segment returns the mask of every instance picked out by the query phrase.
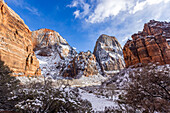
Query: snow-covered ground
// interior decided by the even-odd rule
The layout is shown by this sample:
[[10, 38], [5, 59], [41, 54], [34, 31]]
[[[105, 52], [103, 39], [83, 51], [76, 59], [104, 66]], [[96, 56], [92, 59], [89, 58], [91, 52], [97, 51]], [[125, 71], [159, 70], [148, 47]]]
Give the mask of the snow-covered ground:
[[105, 107], [116, 107], [119, 105], [115, 104], [117, 103], [104, 97], [98, 97], [92, 93], [89, 93], [84, 90], [79, 89], [80, 93], [80, 94], [82, 97], [82, 99], [86, 99], [90, 102], [91, 102], [93, 110], [96, 111], [104, 111], [105, 109]]
[[[90, 76], [88, 77], [82, 76], [82, 77], [78, 79], [74, 79], [70, 80], [71, 79], [51, 79], [52, 83], [54, 87], [60, 87], [62, 85], [70, 85], [72, 87], [82, 87], [89, 86], [98, 85], [102, 85], [100, 84], [108, 78], [101, 76], [103, 75], [92, 75], [94, 76]], [[39, 82], [44, 83], [44, 80], [50, 79], [48, 78], [44, 78], [43, 76], [35, 77], [24, 77], [20, 76], [22, 77], [18, 77], [16, 78], [20, 80], [22, 84], [26, 84], [35, 82]]]
[[39, 61], [41, 72], [43, 76], [50, 75], [53, 77], [53, 76], [57, 76], [59, 70], [56, 69], [57, 63], [61, 60], [59, 54], [56, 52], [52, 53], [52, 56], [40, 56], [36, 54], [40, 51], [36, 51], [35, 53], [37, 58]]

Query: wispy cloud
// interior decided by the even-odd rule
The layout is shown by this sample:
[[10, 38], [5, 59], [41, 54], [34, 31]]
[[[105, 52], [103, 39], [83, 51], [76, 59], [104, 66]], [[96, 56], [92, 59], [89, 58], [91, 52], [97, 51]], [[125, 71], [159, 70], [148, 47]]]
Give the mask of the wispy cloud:
[[160, 2], [168, 3], [170, 0], [146, 0], [144, 1], [140, 1], [142, 2], [137, 1], [136, 5], [132, 8], [134, 9], [129, 12], [133, 14], [136, 13], [138, 11], [142, 10], [149, 5], [152, 5], [162, 3]]
[[80, 10], [77, 10], [72, 14], [75, 15], [75, 19], [76, 18], [80, 16]]
[[[91, 0], [88, 2], [84, 2], [87, 0], [73, 0], [72, 3], [73, 4], [68, 5], [70, 8], [75, 7], [77, 7], [77, 9], [74, 13], [78, 11], [79, 11], [79, 15], [75, 15], [76, 17], [83, 18], [87, 21], [85, 22], [95, 23], [99, 23], [103, 22], [109, 18], [112, 19], [112, 18], [120, 15], [120, 13], [129, 13], [127, 14], [132, 15], [137, 12], [142, 10], [146, 10], [145, 8], [149, 6], [151, 6], [156, 4], [167, 3], [167, 5], [170, 1], [170, 0]], [[94, 6], [93, 2], [97, 4]], [[80, 11], [81, 8], [84, 11]], [[152, 10], [151, 8], [150, 10]]]
[[90, 5], [83, 0], [73, 0], [71, 4], [66, 6], [71, 8], [75, 7], [79, 7], [83, 10], [80, 12], [81, 11], [77, 9], [73, 14], [74, 16], [75, 14], [75, 18], [83, 18], [87, 15], [89, 14], [90, 10]]
[[40, 15], [37, 9], [33, 7], [25, 7], [25, 9], [26, 9], [31, 12], [31, 13], [35, 15], [40, 16]]
[[[95, 41], [99, 34], [106, 34], [114, 36], [116, 36], [121, 44], [123, 46], [127, 39], [130, 39], [132, 34], [139, 31], [143, 29], [143, 25], [147, 22], [152, 19], [163, 21], [170, 21], [170, 12], [169, 14], [170, 8], [170, 0], [84, 0], [85, 4], [89, 4], [89, 12], [83, 17], [80, 15], [75, 16], [83, 21], [82, 29], [85, 26], [87, 26], [85, 29], [91, 29], [88, 31], [96, 35], [89, 35], [90, 38], [94, 38], [94, 42]], [[75, 5], [74, 8], [75, 6], [81, 15], [82, 12], [80, 11], [84, 11], [82, 7]], [[80, 4], [80, 0], [74, 0], [72, 1], [77, 3], [75, 4]], [[90, 27], [88, 28], [88, 24]], [[96, 31], [95, 32], [95, 33], [92, 32]]]
[[37, 8], [33, 7], [24, 0], [5, 0], [6, 2], [14, 5], [23, 9], [25, 9], [29, 11], [30, 12], [35, 15], [40, 16], [40, 14]]

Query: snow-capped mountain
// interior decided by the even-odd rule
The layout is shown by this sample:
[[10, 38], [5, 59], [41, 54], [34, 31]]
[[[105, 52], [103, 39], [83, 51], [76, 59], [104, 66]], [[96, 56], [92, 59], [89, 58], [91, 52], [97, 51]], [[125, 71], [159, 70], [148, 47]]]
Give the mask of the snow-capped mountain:
[[65, 39], [56, 32], [52, 30], [48, 29], [40, 29], [32, 32], [32, 37], [34, 48], [36, 55], [40, 62], [40, 67], [44, 76], [51, 76], [54, 78], [67, 77], [76, 78], [80, 78], [82, 75], [88, 77], [88, 76], [97, 75], [111, 75], [118, 72], [122, 69], [124, 68], [124, 63], [122, 55], [122, 49], [116, 38], [105, 35], [101, 35], [96, 43], [95, 49], [94, 50], [94, 54], [90, 52], [90, 51], [77, 53], [76, 50], [71, 47]]

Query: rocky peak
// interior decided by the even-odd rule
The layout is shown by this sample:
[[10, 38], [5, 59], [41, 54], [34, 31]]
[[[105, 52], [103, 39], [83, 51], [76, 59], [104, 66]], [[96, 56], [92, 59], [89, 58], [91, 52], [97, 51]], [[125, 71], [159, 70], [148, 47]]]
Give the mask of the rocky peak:
[[42, 48], [50, 46], [57, 44], [61, 44], [68, 45], [67, 41], [63, 38], [62, 38], [58, 32], [48, 29], [44, 28], [46, 29], [40, 29], [32, 32], [32, 37], [34, 48], [39, 49], [37, 48]]
[[126, 67], [139, 63], [145, 63], [154, 62], [152, 63], [158, 62], [161, 64], [166, 64], [170, 63], [170, 22], [161, 22], [153, 20], [151, 20], [151, 21], [145, 24], [142, 32], [139, 32], [131, 36], [133, 40], [128, 40], [123, 49], [124, 57], [126, 65]]
[[58, 52], [58, 55], [59, 53], [61, 59], [65, 59], [65, 58], [74, 56], [76, 53], [76, 52], [67, 42], [58, 32], [48, 29], [40, 29], [32, 32], [32, 37], [34, 48], [35, 51], [39, 50], [39, 53], [37, 54], [44, 56], [51, 56], [53, 53], [53, 51]]
[[122, 49], [116, 38], [112, 36], [104, 35], [104, 34], [100, 36], [97, 41], [95, 47], [94, 52], [93, 52], [96, 57], [96, 58], [100, 65], [102, 71], [104, 75], [117, 73], [118, 72], [122, 69], [124, 68], [124, 62], [123, 58]]

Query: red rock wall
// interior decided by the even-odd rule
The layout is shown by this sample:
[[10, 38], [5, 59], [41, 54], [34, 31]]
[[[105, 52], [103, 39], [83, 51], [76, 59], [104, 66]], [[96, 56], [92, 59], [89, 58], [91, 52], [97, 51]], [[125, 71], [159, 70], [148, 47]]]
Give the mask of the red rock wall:
[[170, 64], [170, 45], [169, 41], [170, 37], [170, 23], [166, 22], [162, 22], [151, 20], [150, 22], [144, 25], [144, 28], [142, 32], [140, 32], [137, 34], [132, 35], [132, 39], [134, 40], [128, 40], [123, 49], [124, 58], [126, 65], [126, 67], [130, 67], [128, 66], [133, 65], [139, 63], [148, 63], [152, 62], [154, 63], [158, 62], [162, 65], [163, 64]]
[[11, 9], [1, 0], [0, 3], [0, 59], [5, 62], [6, 66], [7, 64], [13, 72], [13, 75], [40, 75], [41, 73], [41, 71], [39, 69], [39, 62], [34, 54], [33, 49], [31, 37], [31, 32], [20, 17]]

